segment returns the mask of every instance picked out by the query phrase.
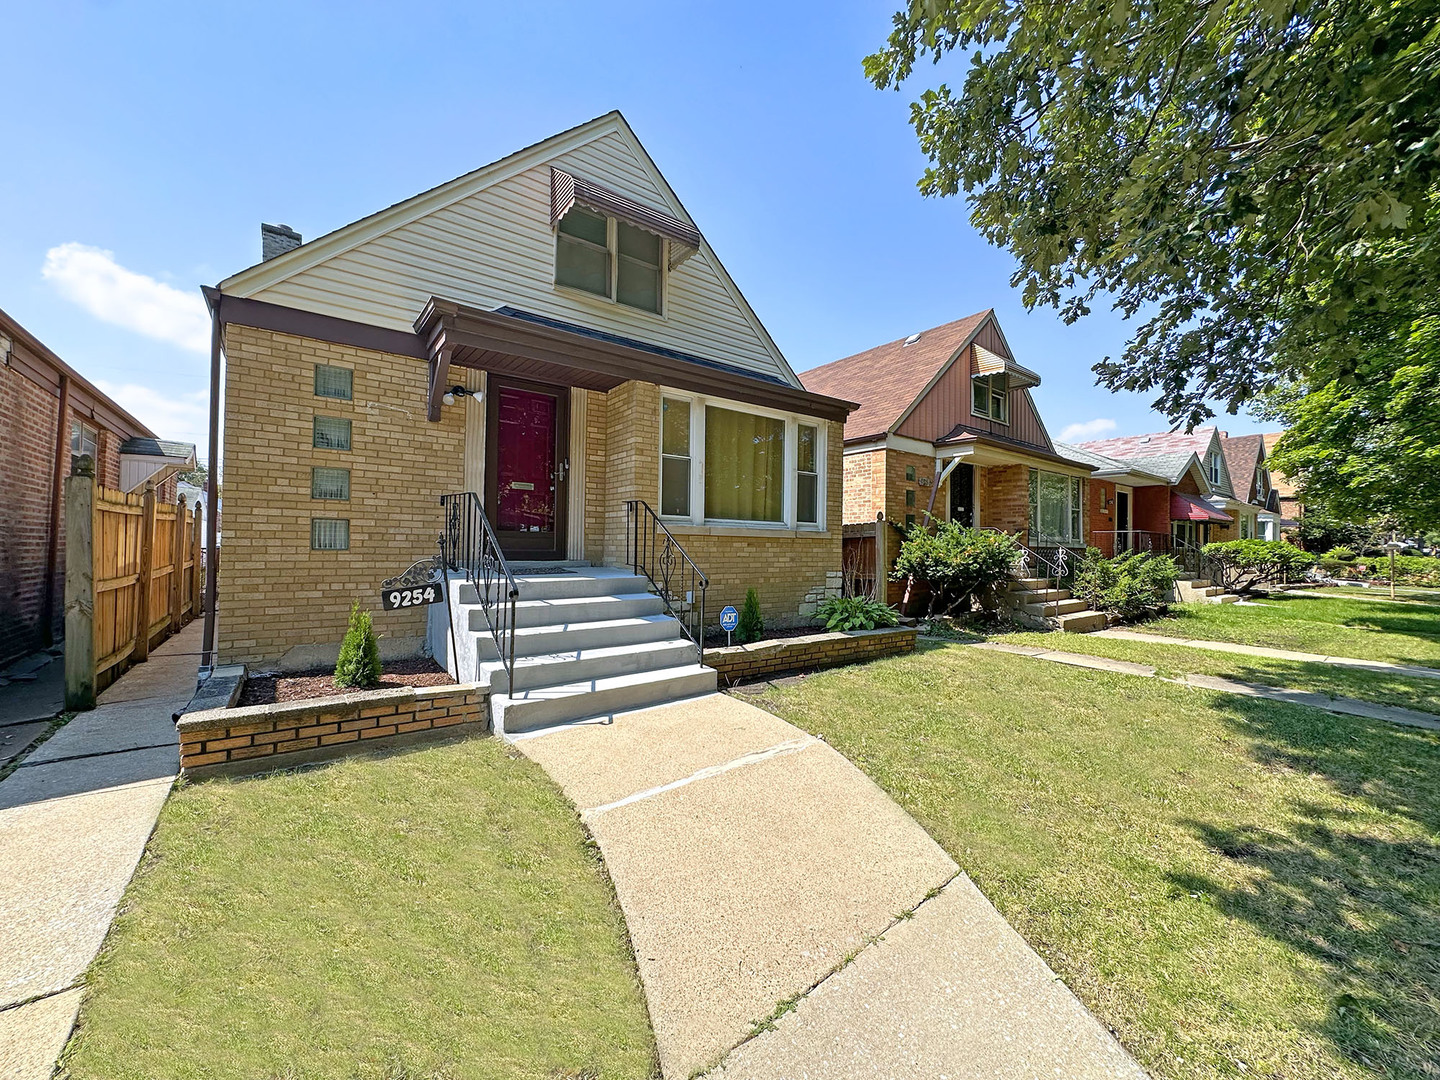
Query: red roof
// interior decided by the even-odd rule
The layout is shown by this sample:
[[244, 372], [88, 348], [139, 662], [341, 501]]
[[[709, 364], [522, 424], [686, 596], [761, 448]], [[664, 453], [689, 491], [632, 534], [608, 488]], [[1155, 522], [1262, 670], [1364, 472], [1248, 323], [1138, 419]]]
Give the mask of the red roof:
[[1172, 521], [1185, 521], [1229, 523], [1234, 519], [1209, 505], [1199, 498], [1172, 491], [1170, 498], [1170, 517]]
[[846, 441], [883, 435], [895, 424], [946, 363], [992, 313], [990, 309], [920, 333], [912, 344], [906, 346], [906, 337], [801, 373], [799, 378], [807, 391], [860, 403], [860, 408], [848, 415], [844, 436]]
[[1191, 432], [1165, 432], [1088, 441], [1077, 444], [1086, 449], [1123, 460], [1132, 458], [1179, 452], [1194, 452], [1203, 459], [1210, 446], [1215, 427], [1209, 426], [1195, 429]]

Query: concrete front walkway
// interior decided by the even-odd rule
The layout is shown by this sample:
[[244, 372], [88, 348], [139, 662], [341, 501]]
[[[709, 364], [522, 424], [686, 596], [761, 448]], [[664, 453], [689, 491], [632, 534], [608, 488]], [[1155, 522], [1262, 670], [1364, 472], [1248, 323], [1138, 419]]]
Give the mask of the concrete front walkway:
[[9, 1080], [48, 1080], [79, 1008], [83, 974], [98, 951], [178, 771], [178, 747], [172, 715], [185, 706], [195, 691], [200, 629], [198, 620], [162, 645], [102, 694], [97, 709], [79, 714], [34, 751], [0, 785], [0, 851], [4, 852], [5, 873], [0, 874], [0, 1075]]
[[823, 742], [763, 711], [724, 695], [710, 696], [518, 738], [518, 749], [542, 765], [573, 800], [600, 847], [626, 917], [667, 1080], [718, 1066], [726, 1080], [754, 1077], [1113, 1077], [1142, 1078], [1144, 1074], [918, 825], [860, 771]]
[[1332, 656], [1213, 640], [1185, 638], [1119, 629], [1108, 629], [1094, 632], [1093, 636], [1180, 646], [1275, 659], [1326, 664], [1333, 666], [1373, 670], [1414, 677], [1440, 679], [1440, 669], [1340, 656]]

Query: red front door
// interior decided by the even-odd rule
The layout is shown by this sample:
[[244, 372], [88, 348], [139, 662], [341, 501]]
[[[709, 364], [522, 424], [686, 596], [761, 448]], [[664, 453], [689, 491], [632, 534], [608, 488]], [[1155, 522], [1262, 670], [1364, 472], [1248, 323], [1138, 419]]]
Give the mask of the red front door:
[[568, 472], [568, 388], [490, 377], [487, 388], [486, 507], [505, 555], [558, 560], [566, 556], [566, 479]]

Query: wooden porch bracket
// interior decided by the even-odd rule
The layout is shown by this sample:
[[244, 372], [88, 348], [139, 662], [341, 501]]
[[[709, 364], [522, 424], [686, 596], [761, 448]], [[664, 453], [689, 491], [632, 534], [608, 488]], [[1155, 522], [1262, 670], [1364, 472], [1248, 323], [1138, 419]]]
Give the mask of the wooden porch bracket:
[[440, 421], [443, 395], [449, 390], [449, 373], [451, 356], [453, 349], [447, 345], [439, 348], [429, 361], [430, 366], [427, 417], [430, 422]]

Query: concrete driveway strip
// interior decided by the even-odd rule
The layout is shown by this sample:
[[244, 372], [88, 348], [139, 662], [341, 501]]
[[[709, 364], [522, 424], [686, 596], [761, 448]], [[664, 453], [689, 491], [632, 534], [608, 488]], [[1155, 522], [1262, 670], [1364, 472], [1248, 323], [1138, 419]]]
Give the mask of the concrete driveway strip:
[[1034, 1080], [1060, 1077], [1073, 1080], [1143, 1080], [1145, 1074], [963, 874], [818, 988], [767, 1030], [739, 1047], [711, 1077], [715, 1080], [856, 1080], [884, 1077], [888, 1080]]
[[957, 872], [956, 864], [884, 793], [840, 755], [803, 732], [747, 704], [720, 695], [619, 717], [609, 725], [576, 726], [517, 744], [551, 773], [577, 804], [601, 848], [628, 923], [666, 1078], [685, 1077], [718, 1061], [781, 1002], [803, 993]]

